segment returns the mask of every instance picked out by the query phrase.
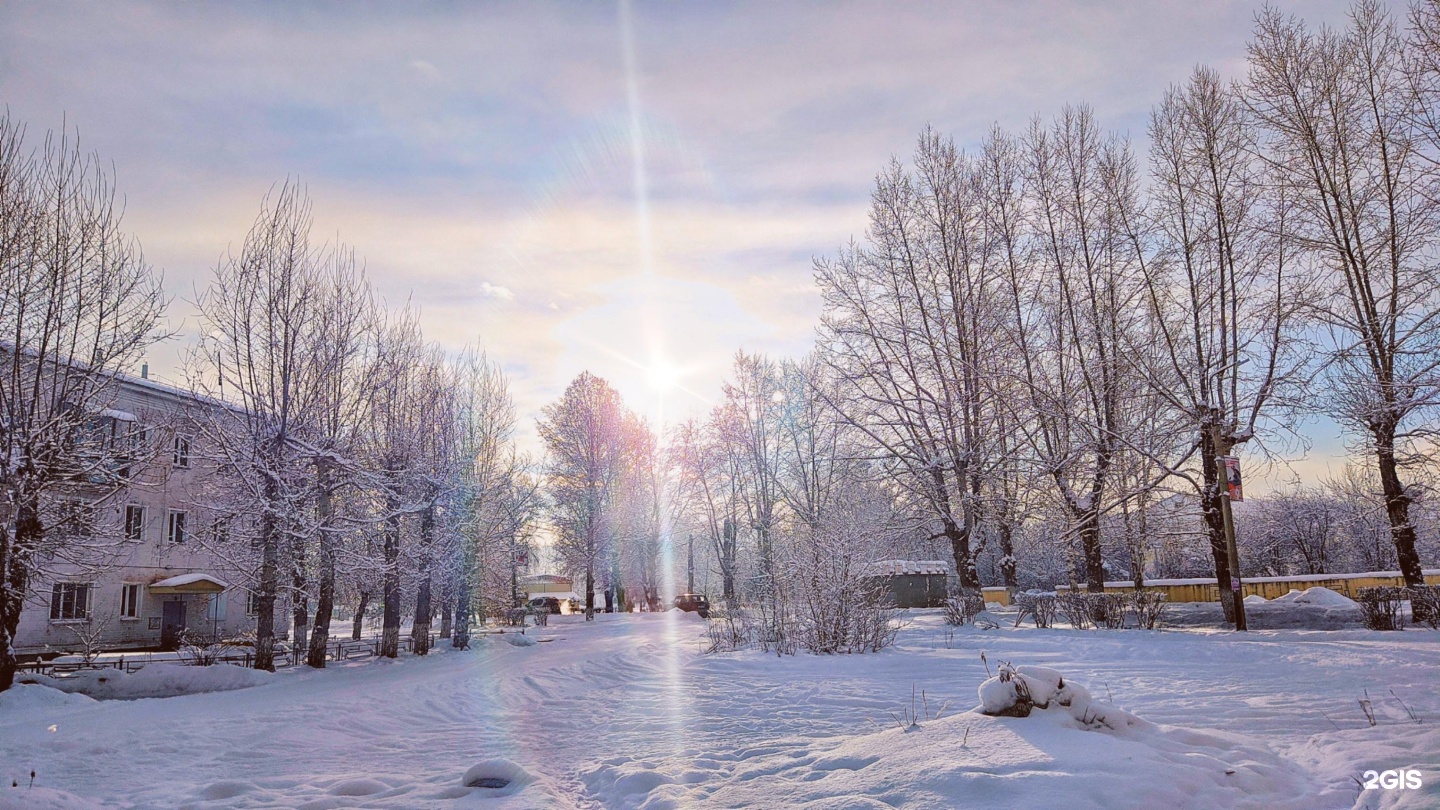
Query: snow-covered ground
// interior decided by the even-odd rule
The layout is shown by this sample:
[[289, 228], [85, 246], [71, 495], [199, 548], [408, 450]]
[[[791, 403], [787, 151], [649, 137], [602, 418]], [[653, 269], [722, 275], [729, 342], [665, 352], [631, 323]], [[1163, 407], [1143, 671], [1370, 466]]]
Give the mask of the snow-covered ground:
[[[774, 657], [753, 652], [702, 656], [703, 622], [691, 615], [560, 617], [528, 634], [543, 643], [516, 646], [512, 635], [484, 637], [470, 652], [440, 651], [427, 658], [351, 662], [325, 671], [285, 670], [249, 688], [157, 699], [96, 701], [35, 685], [0, 693], [0, 807], [494, 807], [792, 807], [829, 808], [933, 807], [1440, 808], [1440, 632], [1413, 629], [1402, 632], [1270, 630], [1241, 634], [1200, 630], [1118, 631], [946, 628], [936, 612], [916, 612], [893, 649], [874, 655]], [[980, 715], [976, 688], [1003, 662], [1050, 667], [1139, 720], [1116, 730], [1057, 705], [1022, 718]], [[1360, 790], [1364, 770], [1419, 769], [1421, 789]], [[918, 728], [901, 729], [893, 717], [912, 708], [912, 689], [924, 692]], [[1379, 723], [1371, 728], [1359, 706], [1367, 691]]]

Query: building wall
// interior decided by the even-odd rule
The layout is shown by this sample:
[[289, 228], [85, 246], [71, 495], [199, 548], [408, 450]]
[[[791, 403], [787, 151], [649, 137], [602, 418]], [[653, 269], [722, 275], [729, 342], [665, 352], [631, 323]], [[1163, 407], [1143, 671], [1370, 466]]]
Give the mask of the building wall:
[[[160, 644], [163, 602], [178, 599], [186, 603], [187, 627], [198, 632], [232, 636], [254, 628], [254, 618], [247, 615], [246, 573], [225, 562], [202, 542], [202, 533], [213, 533], [219, 512], [211, 506], [216, 502], [218, 475], [214, 462], [206, 460], [196, 421], [200, 408], [214, 407], [160, 386], [134, 381], [121, 384], [111, 409], [131, 413], [150, 434], [145, 457], [132, 467], [129, 485], [116, 492], [113, 487], [80, 483], [51, 494], [52, 501], [73, 500], [91, 503], [90, 529], [76, 540], [84, 550], [80, 559], [47, 565], [47, 575], [32, 583], [18, 629], [15, 647], [20, 654], [78, 649], [81, 643], [74, 629], [81, 625], [99, 628], [103, 645], [117, 647], [146, 647]], [[209, 594], [152, 594], [146, 586], [163, 579], [187, 573], [205, 573], [231, 585], [219, 598], [219, 611], [211, 611]], [[89, 620], [51, 620], [50, 603], [55, 582], [90, 583]], [[139, 583], [138, 618], [120, 617], [122, 586]], [[138, 541], [127, 536], [124, 519], [129, 506], [144, 508], [143, 527]], [[170, 542], [170, 512], [184, 512], [187, 537], [180, 543]], [[190, 441], [188, 467], [174, 464], [174, 439], [179, 434]], [[277, 630], [289, 623], [278, 619]]]
[[893, 604], [899, 608], [942, 607], [947, 595], [945, 574], [904, 574], [883, 577], [888, 586]]

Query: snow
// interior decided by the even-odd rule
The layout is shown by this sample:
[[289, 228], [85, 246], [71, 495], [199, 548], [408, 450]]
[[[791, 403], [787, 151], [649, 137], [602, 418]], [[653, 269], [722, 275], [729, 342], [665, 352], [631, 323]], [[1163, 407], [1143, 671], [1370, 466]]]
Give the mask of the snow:
[[179, 587], [200, 582], [207, 582], [218, 586], [223, 589], [228, 588], [228, 584], [210, 575], [199, 573], [191, 573], [167, 578], [151, 584], [149, 588], [168, 588]]
[[932, 560], [882, 560], [869, 563], [864, 566], [865, 574], [873, 576], [924, 575], [948, 574], [950, 570], [950, 565], [944, 561]]
[[1318, 607], [1349, 609], [1359, 609], [1358, 603], [1339, 593], [1324, 587], [1317, 586], [1301, 591], [1292, 589], [1286, 594], [1271, 600], [1271, 604], [1292, 602], [1296, 604]]
[[[938, 611], [911, 611], [893, 649], [869, 655], [778, 657], [757, 652], [703, 655], [705, 623], [676, 613], [551, 617], [549, 627], [480, 638], [470, 651], [341, 663], [323, 671], [284, 669], [249, 688], [152, 700], [95, 702], [30, 685], [0, 697], [0, 806], [493, 808], [880, 807], [1251, 808], [1422, 808], [1440, 805], [1440, 631], [1261, 630], [1243, 634], [1203, 627], [1164, 631], [1051, 629], [947, 627]], [[971, 707], [983, 685], [1006, 662], [1048, 706], [1025, 717], [990, 717]], [[1423, 790], [1360, 792], [1355, 780], [1364, 770], [1417, 768], [1426, 776]], [[1380, 724], [1371, 728], [1356, 704], [1368, 689]], [[919, 725], [903, 730], [893, 717], [913, 706]], [[20, 798], [32, 767], [38, 773], [33, 802]], [[512, 636], [548, 642], [516, 648]], [[1265, 610], [1331, 610], [1283, 604]]]
[[148, 664], [132, 673], [114, 668], [80, 670], [70, 675], [59, 677], [30, 674], [21, 676], [19, 680], [57, 691], [85, 695], [95, 699], [134, 700], [144, 698], [158, 698], [247, 688], [267, 682], [273, 674], [228, 664], [217, 664], [206, 667], [195, 667], [176, 664], [155, 663]]

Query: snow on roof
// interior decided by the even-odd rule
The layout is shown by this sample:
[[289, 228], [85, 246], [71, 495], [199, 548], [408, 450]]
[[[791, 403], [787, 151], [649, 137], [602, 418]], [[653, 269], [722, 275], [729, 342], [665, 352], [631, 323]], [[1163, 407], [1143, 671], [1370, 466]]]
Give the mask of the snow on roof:
[[124, 410], [108, 409], [101, 410], [99, 416], [125, 422], [137, 422], [137, 417], [133, 414]]
[[909, 561], [904, 560], [885, 560], [868, 563], [864, 568], [864, 572], [870, 576], [923, 575], [945, 575], [949, 573], [950, 567], [946, 562], [934, 560]]
[[200, 573], [190, 573], [171, 577], [152, 583], [149, 587], [150, 589], [165, 588], [175, 588], [202, 583], [208, 583], [223, 589], [229, 588], [228, 584], [211, 575]]

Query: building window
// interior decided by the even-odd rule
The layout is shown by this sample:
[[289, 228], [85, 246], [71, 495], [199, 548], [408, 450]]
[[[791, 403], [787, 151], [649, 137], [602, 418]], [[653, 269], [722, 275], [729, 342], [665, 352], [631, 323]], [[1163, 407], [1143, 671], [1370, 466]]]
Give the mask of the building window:
[[206, 609], [206, 619], [212, 622], [224, 622], [226, 619], [228, 595], [224, 593], [209, 594]]
[[171, 545], [182, 545], [188, 537], [186, 526], [187, 513], [182, 511], [170, 511], [168, 518], [167, 540]]
[[52, 597], [50, 607], [50, 621], [60, 621], [84, 620], [89, 618], [90, 583], [55, 583], [52, 588]]
[[142, 542], [144, 538], [145, 508], [139, 505], [132, 505], [125, 506], [125, 522], [124, 526], [125, 538], [132, 542]]
[[120, 615], [122, 618], [139, 619], [139, 600], [140, 584], [122, 584]]
[[190, 465], [190, 440], [188, 436], [181, 435], [177, 435], [174, 440], [173, 461], [173, 466], [180, 468], [188, 468]]
[[76, 499], [67, 499], [60, 502], [57, 526], [61, 534], [68, 536], [83, 536], [91, 534], [93, 529], [93, 507], [84, 501]]
[[223, 515], [215, 518], [212, 528], [212, 538], [214, 545], [218, 547], [226, 544], [230, 541], [231, 527], [231, 518]]
[[259, 600], [257, 595], [253, 592], [247, 593], [246, 608], [246, 616], [254, 616], [258, 615], [259, 607]]

